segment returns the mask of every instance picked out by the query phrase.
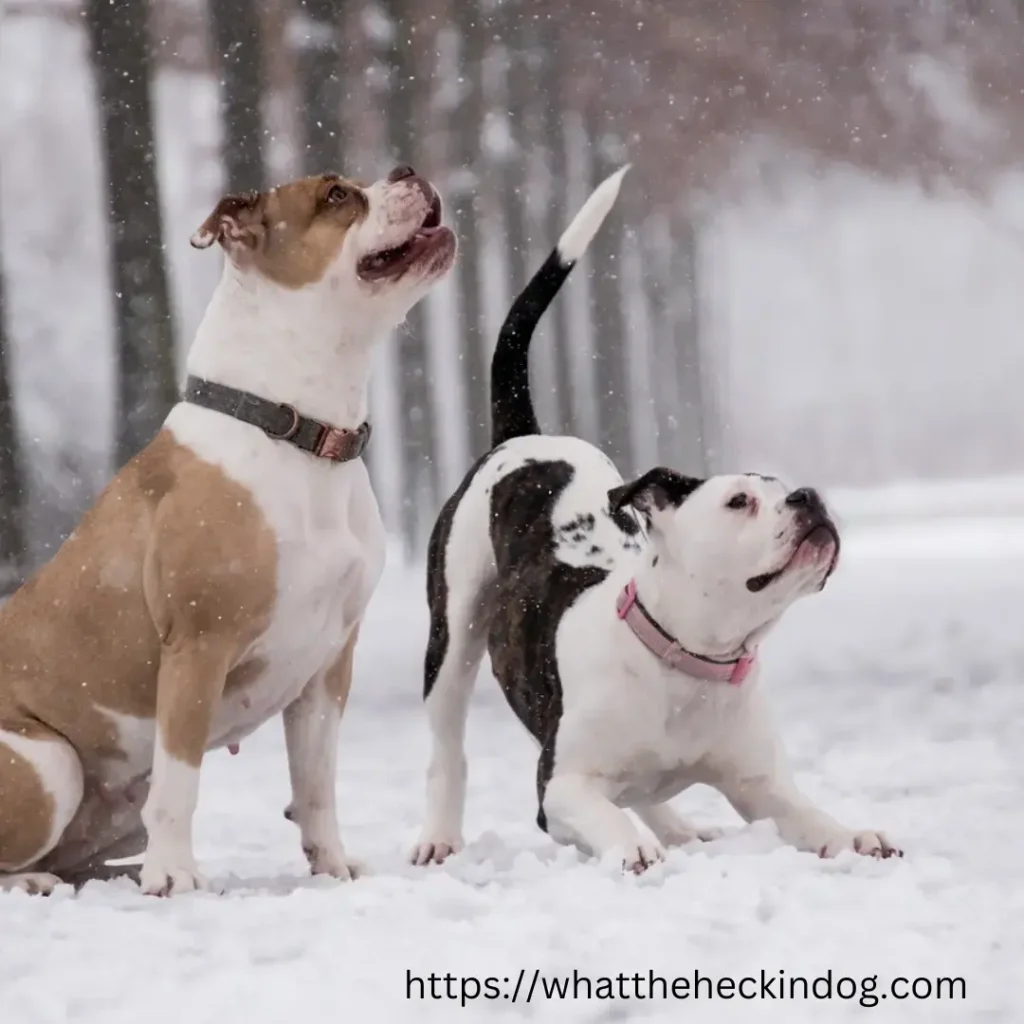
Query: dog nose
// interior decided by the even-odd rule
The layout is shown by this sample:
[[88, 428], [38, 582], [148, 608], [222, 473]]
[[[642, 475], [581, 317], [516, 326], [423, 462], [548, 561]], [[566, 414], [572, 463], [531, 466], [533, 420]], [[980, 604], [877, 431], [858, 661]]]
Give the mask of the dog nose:
[[415, 177], [416, 173], [412, 167], [407, 165], [399, 165], [390, 172], [387, 179], [389, 183], [396, 183], [408, 178]]
[[804, 509], [814, 512], [822, 511], [824, 507], [821, 497], [815, 489], [806, 487], [794, 490], [785, 499], [786, 505], [798, 509]]

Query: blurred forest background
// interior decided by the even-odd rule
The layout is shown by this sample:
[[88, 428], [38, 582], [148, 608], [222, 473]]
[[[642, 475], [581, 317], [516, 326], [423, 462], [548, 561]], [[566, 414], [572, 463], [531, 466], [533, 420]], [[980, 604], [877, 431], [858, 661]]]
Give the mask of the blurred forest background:
[[220, 255], [191, 251], [187, 239], [221, 195], [332, 168], [371, 179], [406, 161], [438, 183], [462, 246], [456, 271], [379, 353], [373, 381], [371, 470], [389, 529], [415, 556], [443, 500], [487, 441], [487, 358], [506, 308], [596, 182], [627, 159], [633, 163], [618, 207], [543, 325], [533, 364], [542, 423], [601, 443], [626, 473], [659, 461], [685, 469], [758, 469], [828, 486], [867, 486], [894, 480], [1006, 474], [1024, 470], [1024, 419], [1020, 412], [1024, 260], [1024, 5], [1011, 0], [311, 0], [0, 0], [0, 590], [53, 552], [112, 472], [154, 434], [180, 387], [188, 344], [219, 274]]

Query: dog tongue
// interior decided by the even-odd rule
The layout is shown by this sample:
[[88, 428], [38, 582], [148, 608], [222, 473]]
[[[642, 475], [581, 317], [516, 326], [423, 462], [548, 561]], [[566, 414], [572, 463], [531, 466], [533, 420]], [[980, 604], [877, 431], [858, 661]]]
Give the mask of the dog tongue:
[[227, 746], [229, 753], [233, 756], [238, 754], [241, 746], [237, 743], [232, 743]]

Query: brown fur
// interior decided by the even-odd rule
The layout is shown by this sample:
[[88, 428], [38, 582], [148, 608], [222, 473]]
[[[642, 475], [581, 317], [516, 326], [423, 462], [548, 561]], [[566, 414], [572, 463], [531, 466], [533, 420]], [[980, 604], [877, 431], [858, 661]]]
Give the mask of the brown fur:
[[[77, 752], [86, 775], [86, 798], [81, 809], [82, 818], [105, 817], [103, 779], [125, 759], [115, 723], [103, 710], [143, 719], [156, 717], [168, 752], [197, 765], [207, 742], [210, 717], [227, 675], [268, 623], [276, 595], [276, 540], [249, 492], [163, 432], [122, 469], [51, 561], [0, 609], [0, 728], [64, 737]], [[22, 792], [39, 786], [38, 778], [26, 779], [26, 766], [0, 762], [2, 809], [23, 804]], [[246, 686], [256, 679], [255, 666], [243, 665], [228, 677], [233, 685]], [[14, 860], [0, 830], [0, 863]]]
[[0, 740], [0, 783], [4, 798], [0, 803], [0, 868], [16, 868], [31, 861], [46, 845], [50, 837], [55, 807], [53, 799], [44, 787], [32, 763]]
[[[289, 289], [297, 289], [320, 280], [337, 255], [350, 228], [367, 216], [368, 204], [362, 188], [355, 182], [330, 173], [298, 180], [260, 193], [224, 197], [193, 237], [193, 245], [204, 247], [218, 240], [237, 266], [258, 269], [264, 276]], [[345, 193], [339, 198], [338, 188]]]

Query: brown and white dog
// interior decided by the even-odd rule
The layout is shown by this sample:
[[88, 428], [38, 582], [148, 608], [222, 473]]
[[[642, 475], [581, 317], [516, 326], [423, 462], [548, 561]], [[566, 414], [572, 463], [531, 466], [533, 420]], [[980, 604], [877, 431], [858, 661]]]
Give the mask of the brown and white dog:
[[350, 874], [335, 813], [336, 746], [359, 624], [382, 571], [386, 538], [361, 454], [367, 439], [367, 383], [372, 349], [452, 266], [457, 248], [435, 189], [407, 167], [366, 188], [332, 174], [299, 180], [265, 192], [223, 199], [191, 240], [198, 249], [220, 242], [226, 254], [224, 272], [189, 353], [187, 390], [154, 440], [119, 472], [53, 559], [0, 609], [0, 887], [46, 892], [62, 880], [86, 877], [110, 860], [144, 854], [140, 884], [146, 893], [165, 894], [205, 887], [193, 853], [192, 826], [203, 754], [236, 743], [271, 717], [282, 712], [293, 795], [288, 809], [313, 872], [346, 879]]

